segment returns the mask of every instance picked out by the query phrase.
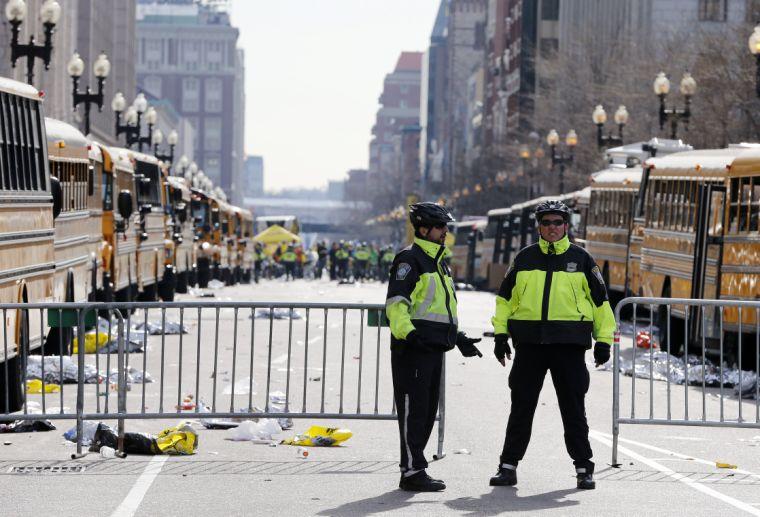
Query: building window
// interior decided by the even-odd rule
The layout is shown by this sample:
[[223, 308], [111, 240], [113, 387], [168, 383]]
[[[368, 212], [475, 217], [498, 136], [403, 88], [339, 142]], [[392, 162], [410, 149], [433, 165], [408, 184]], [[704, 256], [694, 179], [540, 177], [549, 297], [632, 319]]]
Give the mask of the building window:
[[559, 49], [559, 40], [556, 38], [541, 38], [539, 43], [539, 47], [540, 53], [542, 59], [547, 59], [551, 58], [556, 55]]
[[760, 23], [760, 0], [746, 0], [746, 21], [750, 23]]
[[194, 112], [199, 110], [199, 82], [197, 78], [184, 78], [182, 82], [182, 110], [185, 112]]
[[210, 78], [205, 80], [205, 101], [204, 103], [206, 112], [222, 112], [223, 85], [222, 80], [218, 78]]
[[559, 20], [559, 0], [542, 0], [541, 5], [541, 16], [542, 20], [546, 20], [550, 21]]
[[200, 60], [200, 42], [194, 41], [186, 41], [183, 46], [182, 53], [183, 66], [187, 70], [194, 71], [198, 69], [198, 63]]
[[219, 156], [206, 156], [205, 163], [203, 169], [207, 177], [211, 178], [214, 183], [221, 186], [221, 161]]
[[720, 21], [718, 22], [726, 21], [727, 17], [727, 9], [726, 0], [699, 0], [699, 20], [702, 21]]
[[143, 84], [143, 88], [149, 93], [154, 96], [158, 98], [162, 98], [162, 81], [161, 77], [157, 76], [145, 76]]
[[207, 69], [211, 71], [220, 71], [223, 60], [223, 42], [211, 41], [206, 44], [205, 61]]
[[220, 151], [222, 142], [222, 119], [218, 117], [206, 117], [204, 120], [204, 136], [203, 147], [205, 151]]

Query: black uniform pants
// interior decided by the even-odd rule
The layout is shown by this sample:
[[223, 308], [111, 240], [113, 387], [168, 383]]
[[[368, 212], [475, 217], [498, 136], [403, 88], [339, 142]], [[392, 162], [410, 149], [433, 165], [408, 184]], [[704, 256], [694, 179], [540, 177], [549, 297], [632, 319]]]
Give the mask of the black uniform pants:
[[438, 409], [443, 353], [408, 350], [400, 351], [392, 350], [391, 359], [394, 394], [398, 418], [400, 441], [400, 468], [402, 473], [411, 470], [421, 470], [427, 468], [428, 464], [424, 456], [424, 450], [432, 431]]
[[532, 424], [540, 393], [547, 370], [551, 373], [558, 401], [564, 429], [564, 437], [566, 448], [577, 469], [584, 468], [593, 472], [592, 452], [588, 437], [589, 430], [585, 412], [585, 395], [589, 387], [590, 378], [585, 362], [585, 349], [579, 346], [558, 344], [546, 345], [524, 343], [516, 345], [516, 354], [509, 377], [509, 385], [511, 392], [511, 409], [508, 421], [504, 446], [500, 460], [502, 464], [517, 465], [526, 452], [531, 435]]
[[347, 279], [348, 277], [348, 259], [338, 259], [338, 277], [341, 279]]

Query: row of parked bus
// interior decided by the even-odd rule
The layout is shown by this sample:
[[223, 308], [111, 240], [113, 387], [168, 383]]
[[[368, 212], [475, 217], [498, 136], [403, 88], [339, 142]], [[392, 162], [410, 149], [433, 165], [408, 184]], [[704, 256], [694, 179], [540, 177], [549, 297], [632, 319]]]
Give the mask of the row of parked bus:
[[[484, 217], [458, 223], [452, 229], [455, 239], [452, 269], [458, 280], [486, 289], [497, 290], [514, 255], [537, 238], [532, 210], [541, 200], [560, 197], [574, 210], [570, 237], [588, 250], [600, 266], [613, 303], [631, 295], [650, 297], [741, 300], [756, 301], [760, 296], [760, 144], [737, 144], [724, 149], [695, 150], [679, 141], [654, 139], [608, 150], [608, 167], [591, 175], [590, 185], [583, 190], [559, 196], [550, 196], [491, 211]], [[659, 330], [658, 342], [675, 354], [683, 353], [685, 344], [700, 352], [704, 336], [708, 351], [717, 352], [722, 338], [728, 360], [739, 361], [738, 336], [743, 333], [742, 364], [757, 368], [758, 311], [754, 309], [739, 310], [731, 309], [688, 313], [683, 306], [673, 306], [669, 317], [666, 305], [654, 306], [654, 321]], [[686, 324], [693, 342], [685, 343]]]
[[[0, 303], [163, 300], [169, 301], [192, 285], [206, 286], [213, 277], [230, 284], [252, 279], [253, 222], [252, 212], [232, 205], [216, 195], [193, 187], [188, 179], [170, 175], [168, 167], [150, 155], [89, 140], [73, 126], [45, 117], [40, 94], [31, 86], [0, 77]], [[39, 311], [4, 311], [6, 331], [0, 351], [0, 412], [19, 407], [21, 396], [22, 349], [33, 352], [45, 342], [45, 354], [67, 353], [72, 332], [57, 327], [48, 329], [40, 319]]]

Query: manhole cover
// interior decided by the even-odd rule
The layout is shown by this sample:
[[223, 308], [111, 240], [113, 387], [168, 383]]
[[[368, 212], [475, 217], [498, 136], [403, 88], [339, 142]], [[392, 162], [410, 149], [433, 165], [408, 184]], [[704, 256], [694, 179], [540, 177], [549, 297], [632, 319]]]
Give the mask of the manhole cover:
[[77, 473], [81, 473], [85, 471], [86, 467], [83, 465], [40, 465], [34, 466], [13, 466], [9, 468], [8, 473], [17, 474], [54, 474]]

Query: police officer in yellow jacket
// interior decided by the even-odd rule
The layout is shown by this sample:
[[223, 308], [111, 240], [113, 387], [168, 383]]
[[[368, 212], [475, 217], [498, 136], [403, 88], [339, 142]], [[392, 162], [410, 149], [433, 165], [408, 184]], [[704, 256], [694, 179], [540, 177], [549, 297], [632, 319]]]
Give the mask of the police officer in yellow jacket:
[[465, 357], [482, 356], [475, 344], [481, 339], [471, 339], [458, 330], [456, 294], [448, 266], [442, 260], [448, 223], [454, 220], [445, 208], [434, 203], [411, 204], [409, 213], [415, 232], [414, 244], [397, 253], [390, 270], [386, 310], [391, 329], [391, 354], [393, 385], [400, 433], [401, 471], [400, 489], [412, 491], [437, 491], [445, 489], [443, 481], [430, 478], [425, 471], [428, 465], [424, 455], [424, 449], [431, 433], [437, 411], [444, 353], [457, 346]]
[[591, 348], [591, 337], [596, 340], [593, 354], [597, 367], [610, 359], [610, 346], [616, 326], [603, 278], [593, 258], [582, 248], [569, 242], [567, 235], [570, 209], [561, 201], [547, 201], [537, 206], [535, 213], [540, 235], [539, 242], [521, 250], [514, 259], [497, 295], [495, 315], [492, 320], [495, 334], [495, 355], [502, 365], [511, 357], [510, 336], [515, 346], [516, 357], [509, 376], [511, 407], [504, 445], [497, 474], [489, 480], [492, 486], [509, 486], [517, 484], [516, 467], [526, 451], [530, 439], [532, 423], [539, 396], [547, 370], [551, 373], [563, 422], [565, 443], [576, 469], [577, 488], [594, 489], [592, 453], [588, 438], [588, 427], [585, 414], [585, 395], [589, 387], [589, 374], [585, 364], [585, 351]]

